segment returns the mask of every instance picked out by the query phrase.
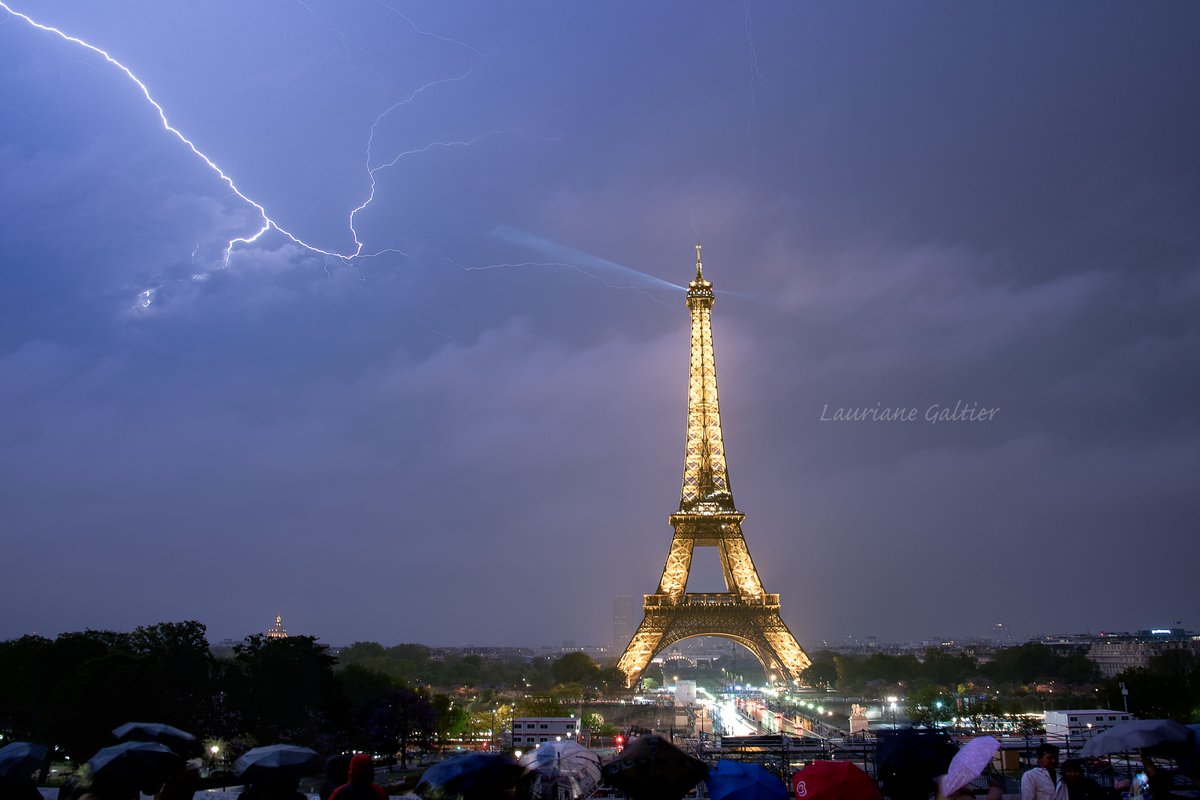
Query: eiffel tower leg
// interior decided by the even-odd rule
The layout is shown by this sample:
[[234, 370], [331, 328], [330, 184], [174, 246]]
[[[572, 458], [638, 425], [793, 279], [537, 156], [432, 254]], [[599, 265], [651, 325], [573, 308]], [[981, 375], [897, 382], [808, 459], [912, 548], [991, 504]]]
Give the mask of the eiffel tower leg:
[[765, 649], [769, 650], [777, 663], [782, 677], [793, 683], [799, 682], [801, 672], [811, 664], [811, 660], [797, 642], [778, 612], [778, 611], [762, 615], [758, 623], [759, 632]]
[[617, 664], [617, 668], [625, 674], [627, 688], [635, 684], [656, 653], [662, 649], [662, 638], [668, 620], [664, 619], [659, 615], [646, 614]]
[[678, 598], [684, 594], [689, 576], [694, 546], [694, 541], [689, 537], [677, 536], [673, 538], [658, 590], [658, 594], [663, 594]]
[[732, 579], [733, 583], [729, 587], [729, 591], [738, 593], [745, 597], [759, 598], [764, 592], [761, 582], [745, 541], [738, 530], [738, 535], [722, 539], [720, 547], [722, 564], [726, 574], [727, 583]]

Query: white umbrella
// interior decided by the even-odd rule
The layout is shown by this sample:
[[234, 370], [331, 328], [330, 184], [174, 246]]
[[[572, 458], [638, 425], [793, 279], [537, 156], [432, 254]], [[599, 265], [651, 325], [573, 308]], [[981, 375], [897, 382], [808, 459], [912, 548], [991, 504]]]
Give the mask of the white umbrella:
[[[601, 779], [601, 763], [598, 754], [570, 740], [543, 743], [520, 759], [519, 764], [534, 775], [531, 793], [533, 797], [559, 797], [563, 795], [576, 798], [587, 797], [599, 786]], [[560, 788], [566, 792], [560, 793]]]
[[1137, 720], [1119, 724], [1097, 734], [1090, 739], [1082, 749], [1080, 755], [1086, 758], [1098, 757], [1110, 754], [1134, 752], [1142, 748], [1171, 743], [1186, 742], [1192, 739], [1193, 733], [1188, 727], [1172, 720], [1158, 719], [1154, 720]]
[[984, 736], [975, 738], [962, 747], [952, 760], [947, 769], [947, 774], [938, 778], [939, 791], [942, 797], [948, 797], [981, 775], [991, 761], [1000, 744], [994, 737]]

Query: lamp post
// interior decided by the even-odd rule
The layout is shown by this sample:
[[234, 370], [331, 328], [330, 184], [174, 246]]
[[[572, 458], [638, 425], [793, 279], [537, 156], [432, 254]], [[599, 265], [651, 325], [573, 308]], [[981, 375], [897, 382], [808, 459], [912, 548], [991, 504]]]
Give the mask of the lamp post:
[[886, 698], [890, 704], [893, 726], [893, 730], [896, 730], [897, 726], [896, 715], [898, 698], [895, 696], [890, 696]]

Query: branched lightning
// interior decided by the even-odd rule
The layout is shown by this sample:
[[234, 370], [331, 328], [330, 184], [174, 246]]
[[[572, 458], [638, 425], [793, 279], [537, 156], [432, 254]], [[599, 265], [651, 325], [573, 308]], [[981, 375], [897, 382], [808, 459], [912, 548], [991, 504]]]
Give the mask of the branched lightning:
[[[467, 140], [432, 143], [402, 152], [383, 165], [375, 166], [371, 164], [375, 133], [379, 125], [390, 113], [410, 102], [427, 89], [442, 83], [464, 80], [476, 69], [478, 65], [455, 77], [433, 80], [419, 87], [402, 100], [392, 105], [379, 114], [372, 126], [367, 146], [366, 163], [370, 186], [367, 198], [349, 213], [348, 225], [355, 247], [346, 253], [325, 249], [310, 243], [283, 227], [269, 215], [264, 205], [250, 197], [239, 188], [231, 176], [227, 174], [187, 136], [171, 124], [164, 108], [155, 98], [147, 85], [128, 67], [104, 49], [53, 26], [42, 23], [13, 8], [4, 0], [0, 0], [0, 7], [10, 16], [3, 21], [16, 18], [35, 28], [98, 55], [132, 81], [157, 114], [163, 129], [178, 139], [222, 181], [236, 197], [253, 207], [261, 219], [258, 229], [249, 234], [232, 238], [225, 244], [223, 261], [227, 265], [234, 249], [240, 245], [253, 244], [269, 231], [274, 230], [296, 245], [312, 253], [338, 259], [347, 265], [355, 258], [375, 257], [389, 252], [405, 255], [404, 251], [394, 248], [386, 248], [374, 253], [363, 253], [364, 247], [355, 228], [355, 219], [358, 213], [368, 207], [375, 197], [376, 173], [393, 166], [403, 157], [441, 147], [468, 146], [481, 139], [500, 132], [494, 131]], [[485, 54], [465, 43], [425, 31], [398, 10], [379, 0], [379, 4], [403, 19], [419, 34], [464, 47], [486, 61]], [[344, 34], [324, 23], [304, 0], [297, 0], [319, 23], [340, 36], [349, 58], [349, 44]], [[139, 303], [149, 304], [154, 292], [139, 294]]]
[[750, 0], [743, 0], [744, 10], [744, 24], [745, 34], [749, 50], [751, 77], [750, 105], [747, 118], [747, 135], [750, 143], [752, 156], [756, 156], [756, 146], [753, 133], [753, 117], [757, 104], [757, 91], [767, 81], [759, 68], [756, 46], [753, 37], [753, 22], [750, 4]]
[[[405, 14], [384, 0], [374, 0], [378, 5], [401, 19], [418, 34], [466, 49], [478, 57], [479, 62], [457, 75], [428, 81], [379, 112], [369, 130], [365, 150], [364, 165], [369, 184], [365, 199], [349, 212], [347, 224], [354, 246], [345, 252], [322, 248], [306, 241], [282, 226], [268, 214], [265, 206], [242, 191], [232, 177], [169, 120], [166, 111], [144, 82], [128, 67], [104, 49], [51, 25], [44, 24], [11, 7], [7, 0], [0, 0], [0, 6], [8, 15], [0, 24], [15, 18], [38, 30], [99, 56], [134, 84], [157, 114], [162, 128], [177, 139], [209, 168], [228, 188], [230, 193], [253, 208], [261, 219], [255, 231], [228, 240], [223, 251], [223, 264], [227, 266], [236, 247], [255, 243], [272, 230], [304, 250], [321, 257], [327, 275], [329, 259], [337, 259], [365, 279], [352, 262], [391, 253], [407, 255], [405, 251], [391, 247], [368, 253], [357, 229], [358, 215], [369, 207], [375, 199], [380, 173], [395, 166], [404, 158], [438, 149], [469, 147], [486, 138], [511, 132], [502, 130], [493, 130], [468, 138], [432, 142], [404, 150], [376, 163], [376, 136], [387, 117], [435, 86], [467, 80], [488, 58], [483, 52], [464, 42], [424, 30]], [[515, 243], [534, 248], [557, 260], [517, 262], [467, 266], [449, 258], [445, 259], [465, 271], [535, 267], [569, 269], [598, 282], [609, 289], [635, 291], [668, 308], [674, 308], [630, 281], [649, 282], [660, 287], [680, 288], [654, 276], [511, 229], [502, 229], [497, 234]], [[325, 29], [338, 36], [352, 70], [351, 43], [344, 32], [325, 23], [307, 0], [295, 1]], [[153, 287], [139, 292], [134, 304], [136, 310], [149, 310], [160, 287]], [[620, 282], [611, 282], [597, 272], [620, 276]], [[192, 280], [203, 281], [209, 274], [202, 272], [192, 275]], [[750, 33], [749, 6], [747, 0], [747, 37]], [[193, 263], [199, 250], [198, 244], [190, 256]], [[758, 74], [751, 41], [753, 68]], [[451, 337], [429, 326], [439, 336]], [[353, 47], [369, 59], [361, 48]], [[81, 62], [94, 69], [96, 64]]]
[[20, 19], [36, 29], [52, 34], [67, 42], [77, 45], [98, 55], [119, 70], [136, 85], [146, 100], [155, 110], [164, 129], [174, 136], [199, 158], [229, 187], [230, 191], [240, 199], [255, 208], [263, 222], [257, 231], [250, 235], [237, 237], [229, 241], [225, 250], [226, 263], [233, 249], [240, 244], [250, 244], [255, 242], [272, 228], [294, 243], [312, 252], [347, 260], [355, 257], [358, 253], [340, 253], [323, 249], [309, 243], [282, 227], [267, 214], [265, 207], [242, 192], [231, 177], [224, 173], [216, 163], [179, 130], [171, 124], [162, 105], [156, 100], [145, 83], [136, 76], [128, 67], [101, 48], [52, 26], [43, 24], [9, 6], [4, 0], [0, 0], [0, 7], [14, 17]]
[[377, 4], [404, 20], [414, 31], [421, 35], [433, 38], [440, 41], [462, 47], [479, 56], [483, 63], [488, 63], [488, 56], [476, 48], [465, 42], [421, 29], [413, 20], [403, 13], [383, 0], [376, 0]]

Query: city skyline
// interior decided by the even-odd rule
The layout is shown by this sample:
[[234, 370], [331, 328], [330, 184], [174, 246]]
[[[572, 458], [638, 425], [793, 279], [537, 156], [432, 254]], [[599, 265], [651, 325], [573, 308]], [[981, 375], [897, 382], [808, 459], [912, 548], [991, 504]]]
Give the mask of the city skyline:
[[[292, 632], [356, 641], [493, 644], [609, 640], [613, 596], [653, 591], [678, 496], [686, 406], [689, 320], [683, 297], [699, 239], [719, 307], [715, 319], [728, 471], [762, 583], [785, 598], [781, 615], [804, 648], [854, 632], [900, 642], [1007, 622], [1015, 632], [1085, 630], [1098, 619], [1121, 631], [1200, 619], [1191, 566], [1198, 558], [1200, 423], [1196, 410], [1200, 293], [1200, 120], [1196, 6], [972, 7], [632, 4], [343, 8], [334, 2], [61, 4], [5, 0], [0, 9], [0, 228], [6, 284], [0, 295], [0, 516], [13, 575], [0, 588], [0, 638], [199, 619], [215, 639], [240, 637], [281, 613]], [[720, 590], [720, 565], [698, 552], [688, 591]], [[29, 24], [18, 12], [110, 55]]]

